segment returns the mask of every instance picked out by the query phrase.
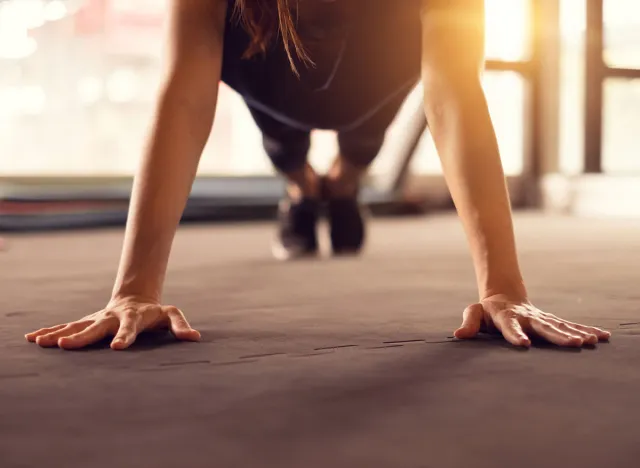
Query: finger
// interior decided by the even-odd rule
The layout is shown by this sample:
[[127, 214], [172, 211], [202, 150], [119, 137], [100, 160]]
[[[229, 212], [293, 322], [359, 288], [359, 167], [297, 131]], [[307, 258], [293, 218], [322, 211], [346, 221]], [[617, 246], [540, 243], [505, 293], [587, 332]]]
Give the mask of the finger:
[[167, 307], [166, 310], [167, 316], [169, 320], [170, 330], [178, 340], [192, 341], [199, 341], [201, 337], [200, 333], [191, 327], [184, 315], [180, 310], [174, 307]]
[[611, 332], [602, 329], [597, 327], [589, 326], [584, 325], [572, 322], [568, 320], [563, 319], [553, 314], [547, 312], [543, 312], [544, 317], [554, 319], [567, 324], [574, 328], [590, 334], [593, 334], [597, 336], [599, 340], [606, 341], [612, 336]]
[[573, 336], [580, 337], [586, 345], [587, 344], [594, 345], [598, 343], [599, 339], [596, 334], [581, 330], [573, 326], [566, 322], [558, 320], [560, 321], [551, 321], [558, 329]]
[[125, 314], [120, 323], [118, 331], [111, 344], [111, 348], [115, 350], [122, 350], [128, 348], [135, 340], [138, 334], [138, 318], [133, 314]]
[[109, 333], [109, 325], [104, 321], [98, 321], [79, 332], [69, 336], [63, 337], [58, 340], [58, 346], [63, 349], [69, 350], [82, 348], [95, 343], [105, 338]]
[[461, 326], [454, 332], [454, 336], [459, 339], [470, 339], [475, 337], [479, 332], [481, 327], [484, 314], [484, 310], [482, 305], [478, 303], [479, 304], [474, 304], [466, 308], [463, 313], [463, 320]]
[[504, 314], [500, 314], [494, 320], [495, 324], [501, 332], [504, 338], [510, 343], [515, 346], [522, 347], [529, 347], [531, 344], [530, 338], [526, 335], [516, 317]]
[[531, 328], [536, 335], [550, 342], [559, 346], [570, 347], [578, 347], [582, 346], [583, 342], [582, 338], [573, 335], [559, 329], [547, 321], [539, 319], [530, 319], [530, 324]]
[[57, 346], [58, 340], [63, 337], [69, 336], [79, 332], [91, 325], [91, 322], [76, 322], [69, 324], [60, 329], [50, 333], [36, 337], [36, 342], [39, 346], [48, 347]]
[[37, 337], [51, 333], [61, 329], [67, 326], [67, 324], [62, 324], [47, 328], [43, 328], [29, 333], [24, 336], [30, 342], [35, 342]]
[[565, 320], [559, 319], [561, 322], [565, 323], [571, 327], [582, 332], [589, 334], [595, 335], [599, 341], [605, 341], [611, 338], [611, 332], [595, 327], [582, 325]]

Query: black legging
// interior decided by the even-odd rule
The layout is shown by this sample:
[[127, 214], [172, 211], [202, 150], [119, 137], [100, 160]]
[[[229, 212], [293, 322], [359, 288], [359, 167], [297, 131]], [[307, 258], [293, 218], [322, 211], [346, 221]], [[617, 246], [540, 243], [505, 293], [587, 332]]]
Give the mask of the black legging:
[[[412, 88], [407, 88], [392, 98], [372, 116], [360, 125], [352, 129], [337, 131], [338, 144], [341, 157], [357, 167], [366, 168], [372, 163], [378, 154], [384, 142], [387, 129], [393, 121], [403, 103]], [[310, 148], [310, 130], [297, 128], [282, 122], [253, 107], [249, 106], [252, 115], [263, 136], [263, 143], [265, 151], [275, 168], [282, 173], [289, 173], [300, 169], [306, 165], [308, 153]]]
[[[309, 68], [299, 63], [300, 79], [293, 74], [281, 41], [272, 45], [265, 56], [258, 56], [248, 60], [242, 58], [250, 39], [247, 33], [233, 18], [230, 10], [225, 32], [222, 80], [244, 98], [256, 123], [263, 135], [264, 147], [273, 164], [280, 172], [287, 173], [301, 168], [306, 164], [311, 131], [317, 129], [337, 131], [340, 155], [358, 167], [368, 167], [382, 148], [387, 129], [394, 119], [407, 96], [418, 82], [420, 75], [421, 39], [420, 0], [349, 0], [353, 13], [344, 16], [336, 9], [335, 20], [318, 38], [318, 25], [301, 23], [299, 32], [316, 65]], [[235, 0], [229, 0], [230, 8]]]

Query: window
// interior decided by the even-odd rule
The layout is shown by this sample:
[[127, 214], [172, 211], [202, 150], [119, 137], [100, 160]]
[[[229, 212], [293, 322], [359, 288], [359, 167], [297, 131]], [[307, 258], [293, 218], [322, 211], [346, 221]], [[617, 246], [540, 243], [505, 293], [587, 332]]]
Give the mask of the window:
[[585, 41], [586, 19], [586, 0], [561, 0], [560, 5], [561, 48], [560, 57], [560, 94], [559, 165], [561, 172], [571, 175], [581, 173], [584, 166], [584, 126], [585, 108], [584, 104], [585, 94]]
[[[167, 0], [0, 0], [0, 171], [3, 175], [56, 176], [132, 176], [137, 166], [152, 119], [156, 95], [161, 79], [163, 31]], [[200, 175], [266, 175], [274, 172], [262, 149], [259, 133], [241, 99], [231, 90], [222, 85], [215, 125], [200, 165]], [[516, 172], [520, 170], [522, 157], [523, 84], [519, 77], [507, 73], [503, 75], [489, 74], [486, 82], [493, 114], [496, 119], [506, 166]], [[528, 0], [487, 0], [487, 53], [490, 58], [502, 60], [521, 60], [527, 57]], [[330, 132], [315, 132], [310, 160], [319, 167], [326, 167], [337, 150], [334, 135]], [[393, 163], [394, 152], [388, 145], [373, 167], [373, 172], [382, 172]], [[403, 116], [400, 116], [388, 134], [401, 138]]]
[[605, 82], [604, 95], [603, 118], [603, 171], [611, 173], [617, 173], [640, 172], [640, 142], [638, 138], [640, 131], [640, 80], [632, 80], [628, 81], [613, 79], [609, 79]]
[[[504, 168], [507, 175], [517, 175], [522, 173], [524, 158], [525, 103], [526, 80], [515, 72], [495, 72], [487, 71], [484, 78], [484, 86], [498, 139]], [[529, 55], [529, 35], [530, 13], [528, 0], [486, 0], [486, 55], [488, 59], [510, 62], [525, 61]], [[431, 135], [427, 131], [422, 140], [413, 163], [413, 171], [420, 174], [441, 174], [441, 167]]]
[[[487, 72], [484, 81], [484, 87], [497, 136], [503, 165], [506, 175], [520, 175], [523, 169], [524, 153], [525, 81], [520, 75], [514, 72]], [[431, 135], [427, 132], [424, 136], [419, 147], [412, 169], [419, 174], [441, 174], [441, 165]]]
[[604, 6], [605, 62], [610, 66], [624, 68], [640, 68], [640, 3], [636, 0], [604, 0]]
[[0, 3], [0, 156], [0, 172], [4, 175], [59, 176], [77, 175], [81, 176], [130, 175], [137, 164], [153, 110], [155, 95], [159, 85], [163, 17], [166, 0], [152, 0], [130, 2], [121, 0], [5, 0]]
[[[609, 78], [604, 82], [603, 107], [603, 122], [602, 155], [603, 171], [610, 173], [619, 173], [640, 172], [640, 145], [637, 136], [640, 131], [640, 80], [624, 80]], [[605, 61], [610, 67], [640, 69], [640, 4], [634, 0], [604, 0]]]
[[530, 50], [529, 45], [530, 19], [529, 0], [485, 0], [486, 49], [486, 56], [490, 59], [514, 62], [528, 59]]

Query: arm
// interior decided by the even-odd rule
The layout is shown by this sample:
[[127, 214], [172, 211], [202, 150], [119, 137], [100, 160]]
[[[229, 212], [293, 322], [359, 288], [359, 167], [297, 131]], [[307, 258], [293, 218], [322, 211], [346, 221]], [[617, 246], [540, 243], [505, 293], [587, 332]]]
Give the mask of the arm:
[[454, 333], [457, 338], [473, 338], [484, 326], [487, 331], [496, 329], [511, 343], [517, 346], [531, 346], [530, 336], [535, 335], [560, 346], [580, 346], [608, 339], [611, 333], [600, 329], [570, 322], [539, 310], [529, 302], [518, 262], [510, 205], [496, 137], [481, 83], [481, 74], [484, 58], [484, 0], [425, 0], [423, 10], [423, 75], [425, 111], [448, 185], [467, 236], [474, 264], [480, 301], [465, 310], [462, 326]]
[[525, 299], [526, 293], [518, 263], [509, 200], [497, 142], [481, 83], [481, 73], [484, 61], [484, 0], [426, 0], [423, 12], [423, 76], [425, 110], [436, 147], [440, 156], [445, 176], [468, 239], [475, 268], [480, 300], [498, 293], [511, 294], [514, 298]]
[[138, 173], [135, 179], [120, 266], [113, 292], [115, 298], [122, 296], [137, 296], [150, 301], [160, 301], [171, 245], [194, 180], [201, 155], [210, 133], [215, 113], [221, 69], [223, 35], [227, 1], [217, 0], [174, 0], [171, 13], [169, 66], [159, 100], [153, 129]]
[[44, 347], [57, 346], [67, 349], [81, 348], [114, 335], [111, 348], [122, 349], [129, 347], [143, 330], [168, 327], [179, 340], [197, 340], [201, 337], [188, 323], [181, 311], [174, 307], [160, 305], [164, 280], [173, 239], [193, 183], [202, 151], [207, 141], [214, 118], [221, 67], [223, 32], [226, 14], [226, 0], [172, 0], [169, 65], [159, 98], [153, 127], [141, 165], [135, 179], [121, 260], [111, 300], [105, 309], [77, 321], [38, 330], [26, 335], [27, 339]]

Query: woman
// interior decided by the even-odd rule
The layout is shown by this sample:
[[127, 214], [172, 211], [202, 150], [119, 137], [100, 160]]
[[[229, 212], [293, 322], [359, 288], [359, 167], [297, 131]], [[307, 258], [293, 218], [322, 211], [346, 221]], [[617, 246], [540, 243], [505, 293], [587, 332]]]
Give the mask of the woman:
[[[406, 95], [420, 77], [424, 88], [424, 107], [452, 196], [467, 235], [476, 272], [479, 300], [465, 310], [461, 327], [454, 334], [461, 339], [473, 338], [480, 330], [498, 330], [512, 345], [528, 347], [533, 335], [561, 346], [580, 346], [608, 339], [609, 332], [564, 320], [535, 308], [529, 301], [518, 264], [509, 202], [496, 139], [479, 77], [483, 65], [484, 11], [483, 0], [288, 0], [173, 0], [171, 30], [171, 58], [146, 155], [135, 181], [120, 267], [111, 299], [106, 308], [83, 319], [30, 333], [26, 338], [40, 345], [76, 349], [113, 335], [112, 349], [126, 349], [144, 329], [168, 327], [179, 340], [198, 340], [200, 336], [176, 307], [161, 305], [161, 293], [171, 245], [214, 119], [219, 81], [227, 83], [244, 97], [263, 135], [266, 152], [289, 183], [287, 202], [282, 204], [279, 244], [285, 257], [312, 254], [316, 249], [315, 229], [321, 202], [327, 204], [334, 250], [338, 253], [356, 253], [363, 245], [364, 227], [356, 200], [359, 181], [381, 146], [384, 133]], [[310, 129], [326, 128], [338, 131], [340, 152], [327, 176], [321, 179], [306, 162]]]

